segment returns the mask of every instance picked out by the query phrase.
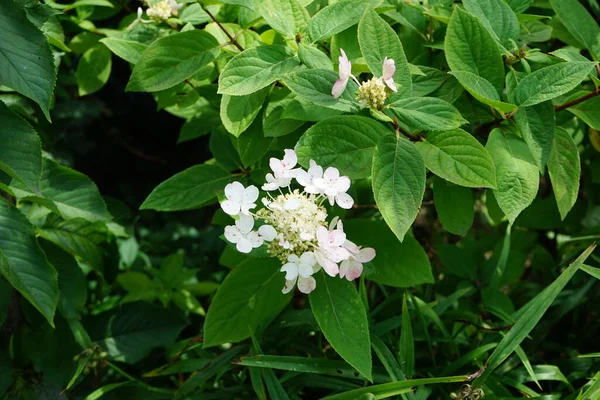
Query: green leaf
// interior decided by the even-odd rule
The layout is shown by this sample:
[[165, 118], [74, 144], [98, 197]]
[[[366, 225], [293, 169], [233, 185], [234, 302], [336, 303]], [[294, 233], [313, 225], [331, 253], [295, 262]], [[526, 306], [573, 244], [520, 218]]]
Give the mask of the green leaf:
[[522, 13], [527, 10], [530, 6], [536, 0], [505, 0], [508, 5], [512, 8], [515, 13]]
[[237, 96], [223, 95], [221, 99], [220, 112], [221, 121], [228, 132], [237, 137], [250, 126], [260, 111], [267, 95], [269, 91], [267, 87], [261, 90], [244, 96]]
[[427, 135], [426, 140], [415, 144], [424, 159], [426, 167], [435, 174], [446, 180], [461, 186], [472, 187], [485, 187], [496, 188], [495, 169], [491, 155], [473, 136], [461, 129], [456, 129], [451, 131], [441, 132], [432, 132]]
[[485, 28], [482, 22], [470, 14], [456, 7], [453, 13], [447, 29], [444, 46], [447, 61], [452, 71], [457, 72], [469, 72], [490, 82], [497, 92], [501, 92], [504, 87], [504, 68], [502, 58], [494, 39]]
[[23, 199], [29, 196], [39, 196], [42, 200], [49, 201], [65, 219], [76, 218], [82, 218], [92, 221], [106, 221], [111, 218], [107, 210], [106, 205], [95, 184], [85, 175], [58, 164], [54, 161], [43, 158], [42, 163], [42, 173], [40, 181], [40, 192], [36, 193], [17, 182], [12, 182], [11, 186], [17, 198]]
[[411, 235], [405, 236], [403, 242], [399, 243], [397, 238], [390, 230], [383, 221], [378, 221], [359, 219], [344, 221], [344, 229], [350, 238], [365, 247], [373, 247], [376, 251], [376, 257], [365, 266], [364, 276], [369, 280], [385, 285], [404, 288], [417, 286], [426, 283], [433, 283], [433, 277], [430, 263], [426, 253], [417, 240]]
[[316, 47], [311, 45], [300, 43], [298, 47], [298, 56], [301, 62], [308, 67], [312, 69], [326, 69], [333, 70], [333, 66], [330, 58], [323, 52]]
[[[597, 96], [574, 106], [567, 108], [567, 110], [575, 115], [582, 120], [588, 125], [595, 130], [600, 130], [600, 97]], [[576, 94], [580, 97], [588, 93], [584, 92], [579, 92]]]
[[403, 297], [402, 308], [402, 325], [400, 341], [400, 358], [402, 367], [406, 377], [410, 379], [413, 374], [415, 361], [414, 348], [414, 341], [411, 323], [411, 319], [408, 310], [406, 292]]
[[329, 118], [317, 123], [305, 132], [296, 145], [295, 149], [301, 166], [308, 167], [311, 159], [324, 167], [334, 166], [340, 170], [341, 174], [346, 175], [353, 179], [366, 178], [370, 176], [373, 160], [373, 153], [378, 141], [390, 131], [387, 127], [371, 118], [359, 116], [340, 116]]
[[576, 202], [579, 191], [579, 186], [581, 170], [581, 165], [578, 148], [570, 134], [565, 129], [558, 127], [556, 131], [548, 165], [549, 174], [559, 211], [563, 221]]
[[282, 118], [282, 115], [289, 105], [295, 100], [293, 95], [285, 88], [274, 88], [269, 99], [269, 102], [264, 111], [262, 123], [265, 137], [279, 137], [287, 135], [295, 131], [303, 125], [303, 121]]
[[92, 336], [92, 340], [105, 350], [111, 360], [134, 364], [146, 357], [153, 348], [168, 346], [172, 344], [186, 325], [184, 321], [174, 313], [161, 307], [146, 302], [138, 302], [125, 304], [117, 309], [96, 316], [90, 321], [88, 331]]
[[299, 66], [299, 61], [291, 50], [285, 46], [281, 45], [266, 45], [249, 49], [233, 57], [225, 67], [220, 76], [218, 93], [239, 96], [253, 93], [281, 78], [285, 74], [294, 70]]
[[56, 79], [56, 71], [52, 54], [45, 36], [28, 19], [24, 10], [14, 0], [7, 0], [0, 3], [0, 36], [2, 40], [0, 44], [0, 84], [8, 86], [39, 104], [46, 118], [50, 120], [49, 110]]
[[142, 54], [148, 47], [147, 45], [139, 42], [110, 37], [108, 38], [104, 38], [100, 40], [106, 47], [116, 55], [126, 61], [132, 64], [136, 64], [141, 58]]
[[316, 42], [330, 37], [345, 30], [358, 22], [366, 9], [370, 6], [369, 2], [364, 0], [341, 0], [327, 6], [322, 9], [312, 17], [308, 25], [308, 34], [312, 42]]
[[290, 300], [293, 293], [285, 295], [281, 292], [285, 282], [284, 274], [279, 271], [281, 264], [277, 259], [252, 259], [232, 270], [220, 286], [208, 310], [204, 327], [204, 348], [230, 342], [237, 342], [249, 337], [259, 327], [265, 327], [280, 313]]
[[159, 211], [174, 211], [190, 209], [200, 207], [213, 200], [216, 196], [217, 192], [224, 190], [225, 185], [235, 179], [235, 176], [218, 166], [205, 164], [200, 164], [187, 169], [177, 174], [158, 185], [152, 192], [140, 207], [140, 209], [153, 209]]
[[377, 335], [371, 334], [371, 343], [373, 350], [376, 354], [385, 368], [389, 375], [392, 381], [407, 380], [395, 357], [385, 344]]
[[466, 10], [473, 15], [480, 19], [483, 24], [490, 34], [506, 48], [511, 49], [512, 47], [511, 39], [515, 41], [519, 38], [519, 22], [515, 13], [508, 4], [501, 0], [464, 0], [463, 3]]
[[253, 164], [261, 160], [273, 143], [273, 138], [265, 138], [263, 132], [261, 121], [255, 121], [255, 123], [246, 131], [237, 137], [230, 137], [232, 144], [237, 151], [242, 162], [243, 166], [247, 168]]
[[360, 20], [358, 28], [358, 37], [360, 48], [370, 70], [374, 76], [381, 77], [383, 74], [383, 62], [386, 57], [395, 61], [396, 69], [395, 80], [399, 85], [398, 90], [400, 95], [410, 96], [412, 91], [412, 83], [407, 59], [402, 44], [395, 31], [372, 8], [368, 8]]
[[109, 49], [104, 44], [98, 44], [85, 52], [79, 61], [75, 75], [77, 82], [79, 95], [83, 96], [94, 93], [102, 88], [106, 83], [110, 76], [112, 65], [112, 55]]
[[487, 366], [482, 376], [475, 380], [475, 385], [482, 384], [493, 371], [505, 360], [509, 357], [529, 334], [538, 323], [544, 314], [562, 290], [595, 248], [594, 244], [585, 250], [555, 281], [547, 287], [518, 311], [514, 316], [516, 321], [514, 325], [498, 345], [486, 363]]
[[320, 121], [330, 117], [342, 114], [342, 112], [337, 110], [318, 105], [313, 104], [303, 99], [296, 98], [289, 103], [282, 113], [281, 118], [286, 119], [293, 119], [303, 121]]
[[292, 40], [298, 32], [304, 31], [310, 18], [308, 13], [298, 0], [262, 0], [255, 3], [257, 10], [263, 17], [268, 24], [276, 31], [280, 33], [285, 37]]
[[207, 32], [200, 30], [194, 30], [172, 34], [154, 41], [142, 54], [140, 59], [135, 65], [129, 82], [125, 91], [154, 92], [171, 88], [189, 78], [203, 67], [214, 60], [218, 56], [220, 49], [217, 40]]
[[581, 3], [576, 0], [550, 0], [550, 4], [560, 18], [560, 20], [569, 33], [578, 41], [583, 44], [590, 52], [595, 60], [598, 60], [600, 56], [600, 28], [598, 24]]
[[433, 186], [434, 202], [438, 216], [443, 227], [450, 232], [457, 235], [465, 236], [472, 225], [474, 220], [474, 201], [472, 191], [470, 188], [461, 187], [445, 181], [439, 178], [436, 178]]
[[382, 138], [377, 145], [374, 155], [372, 171], [372, 184], [375, 200], [384, 219], [396, 236], [402, 241], [417, 215], [424, 195], [426, 173], [424, 161], [414, 144], [403, 138], [397, 138], [393, 135], [387, 135]]
[[568, 92], [577, 87], [582, 80], [586, 78], [591, 71], [595, 64], [592, 62], [562, 62], [557, 64], [541, 68], [528, 75], [519, 82], [515, 91], [515, 101], [521, 107], [531, 106], [555, 98]]
[[[0, 275], [0, 326], [3, 326], [4, 323], [8, 314], [8, 309], [10, 304], [12, 300], [12, 288], [8, 281], [7, 281]], [[2, 391], [0, 389], [0, 394]]]
[[42, 169], [42, 165], [41, 142], [35, 130], [23, 119], [7, 107], [4, 103], [0, 101], [0, 144], [0, 170], [21, 181], [31, 190], [35, 191], [39, 190], [40, 177]]
[[411, 130], [440, 131], [445, 131], [455, 129], [468, 122], [463, 118], [458, 110], [451, 104], [443, 100], [433, 97], [411, 97], [393, 101], [389, 106], [394, 115], [398, 118], [399, 122], [405, 125]]
[[469, 93], [479, 101], [485, 104], [489, 105], [502, 113], [509, 113], [515, 110], [518, 106], [508, 103], [502, 102], [497, 91], [489, 81], [472, 73], [463, 71], [462, 72], [454, 71], [455, 72], [450, 72]]
[[549, 158], [555, 133], [555, 126], [556, 120], [554, 108], [551, 101], [546, 101], [527, 108], [521, 108], [514, 115], [515, 121], [530, 151], [533, 156], [540, 171], [543, 174]]
[[54, 317], [59, 295], [56, 270], [48, 262], [35, 237], [35, 231], [25, 216], [17, 209], [8, 205], [4, 200], [0, 200], [0, 274], [28, 301], [44, 316], [50, 325], [54, 327]]
[[512, 223], [520, 213], [532, 203], [537, 194], [539, 182], [538, 170], [533, 157], [526, 144], [517, 136], [509, 134], [504, 135], [500, 129], [494, 129], [491, 133], [485, 148], [490, 152], [496, 168], [496, 176], [497, 188], [493, 192], [500, 208]]
[[361, 106], [356, 100], [356, 93], [358, 86], [354, 81], [350, 80], [345, 90], [339, 98], [335, 99], [331, 94], [332, 88], [339, 75], [336, 72], [329, 70], [310, 69], [289, 74], [284, 77], [283, 80], [290, 90], [300, 98], [314, 104], [345, 112], [355, 112], [360, 110]]
[[359, 295], [353, 284], [346, 280], [325, 276], [325, 272], [321, 271], [314, 275], [317, 283], [316, 288], [309, 296], [311, 309], [326, 339], [341, 357], [370, 381], [372, 381], [372, 366], [370, 344], [369, 329], [366, 312]]

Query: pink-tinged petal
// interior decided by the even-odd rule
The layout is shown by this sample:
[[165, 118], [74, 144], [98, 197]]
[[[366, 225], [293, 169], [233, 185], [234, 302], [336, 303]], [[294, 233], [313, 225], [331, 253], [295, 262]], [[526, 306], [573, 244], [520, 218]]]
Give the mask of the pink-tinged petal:
[[239, 229], [235, 226], [226, 226], [224, 230], [224, 235], [226, 239], [230, 242], [234, 244], [238, 243], [239, 239], [243, 236], [242, 235]]
[[340, 264], [339, 270], [339, 274], [340, 278], [344, 278], [349, 269], [350, 265], [350, 263], [347, 259]]
[[327, 255], [328, 258], [332, 261], [336, 263], [349, 259], [351, 257], [351, 253], [347, 250], [343, 248], [339, 247], [341, 248], [336, 248], [329, 251]]
[[263, 238], [265, 240], [270, 242], [276, 238], [277, 234], [276, 230], [271, 226], [269, 225], [264, 225], [258, 228], [258, 232]]
[[255, 202], [258, 198], [259, 194], [258, 188], [256, 186], [252, 185], [245, 189], [243, 194], [242, 201], [245, 203], [251, 203]]
[[302, 293], [306, 294], [310, 294], [316, 287], [316, 280], [311, 276], [307, 277], [299, 277], [298, 280], [298, 288]]
[[284, 265], [283, 265], [280, 271], [286, 273], [285, 278], [287, 280], [295, 280], [298, 276], [298, 267], [296, 264], [292, 263], [288, 263]]
[[283, 173], [285, 169], [283, 164], [282, 161], [275, 158], [270, 158], [269, 163], [270, 168], [271, 168], [274, 173], [275, 179]]
[[298, 273], [300, 277], [306, 278], [312, 275], [313, 272], [312, 265], [304, 264], [302, 263], [298, 265]]
[[330, 260], [321, 252], [316, 252], [315, 255], [316, 259], [318, 263], [325, 271], [325, 272], [331, 276], [335, 276], [339, 271], [337, 264]]
[[394, 92], [397, 92], [397, 88], [395, 83], [392, 78], [389, 78], [384, 80], [385, 84]]
[[236, 243], [236, 248], [239, 252], [244, 253], [250, 253], [252, 250], [252, 245], [250, 241], [244, 237], [241, 237], [237, 244]]
[[355, 258], [362, 263], [370, 262], [371, 261], [375, 258], [376, 254], [375, 250], [372, 248], [364, 248], [360, 250], [360, 251], [356, 256], [355, 254]]
[[346, 176], [340, 176], [335, 182], [335, 188], [340, 192], [346, 192], [350, 187], [351, 183], [350, 179]]
[[361, 263], [356, 261], [357, 260], [348, 260], [348, 268], [345, 276], [348, 281], [351, 281], [357, 278], [362, 274], [363, 268], [362, 264]]
[[329, 241], [329, 232], [326, 227], [320, 226], [317, 228], [316, 237], [317, 235], [317, 240], [319, 244], [328, 245]]
[[338, 66], [340, 79], [345, 79], [346, 81], [349, 77], [351, 73], [351, 63], [343, 49], [340, 49], [342, 55], [338, 57], [339, 64]]
[[290, 149], [285, 149], [284, 152], [283, 164], [286, 169], [290, 169], [294, 167], [297, 163], [297, 156], [294, 150]]
[[324, 171], [323, 178], [327, 180], [335, 180], [339, 178], [339, 171], [338, 169], [333, 167], [329, 167]]
[[314, 253], [312, 252], [306, 252], [301, 255], [300, 259], [300, 263], [309, 265], [311, 268], [315, 263], [316, 265], [317, 261]]
[[264, 239], [257, 233], [259, 232], [253, 231], [255, 232], [250, 232], [246, 237], [250, 242], [252, 246], [252, 248], [256, 248], [260, 247], [264, 243]]
[[384, 80], [391, 79], [395, 73], [396, 71], [395, 61], [392, 59], [388, 59], [386, 56], [383, 62], [383, 78]]
[[348, 78], [344, 78], [346, 79], [337, 79], [332, 88], [331, 95], [335, 98], [339, 98], [344, 92], [346, 88], [348, 82]]
[[254, 225], [254, 221], [253, 217], [241, 214], [239, 219], [235, 221], [235, 225], [237, 226], [244, 235], [248, 234], [252, 229]]
[[332, 247], [338, 247], [342, 246], [346, 239], [346, 235], [343, 231], [339, 230], [335, 230], [331, 231], [329, 237], [329, 242]]
[[237, 215], [239, 214], [241, 210], [240, 204], [241, 203], [230, 200], [226, 200], [221, 203], [221, 207], [226, 214], [231, 215]]
[[339, 193], [336, 197], [336, 202], [341, 208], [346, 209], [350, 209], [354, 206], [354, 201], [352, 197], [346, 193]]
[[357, 254], [360, 252], [360, 248], [355, 244], [352, 242], [348, 240], [346, 240], [343, 245], [344, 249], [345, 248], [353, 254]]
[[296, 279], [292, 279], [294, 280], [286, 280], [285, 284], [282, 290], [282, 294], [286, 294], [292, 291], [293, 290], [296, 283]]

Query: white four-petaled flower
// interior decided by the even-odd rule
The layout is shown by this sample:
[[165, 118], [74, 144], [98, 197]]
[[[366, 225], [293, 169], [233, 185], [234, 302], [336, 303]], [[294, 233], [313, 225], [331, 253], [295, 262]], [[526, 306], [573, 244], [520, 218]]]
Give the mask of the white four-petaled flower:
[[274, 158], [270, 158], [269, 164], [274, 174], [268, 173], [266, 176], [267, 183], [262, 186], [263, 190], [270, 191], [276, 190], [281, 187], [286, 187], [290, 185], [292, 179], [295, 178], [301, 169], [299, 168], [294, 168], [297, 163], [297, 157], [295, 152], [290, 149], [284, 149], [284, 158], [281, 160]]
[[340, 176], [339, 171], [335, 168], [329, 166], [324, 172], [322, 177], [313, 180], [315, 186], [322, 191], [323, 194], [328, 198], [330, 205], [337, 203], [341, 208], [348, 209], [352, 208], [354, 202], [351, 196], [345, 192], [350, 188], [350, 179], [346, 176]]
[[316, 258], [314, 252], [305, 252], [299, 257], [293, 254], [288, 257], [288, 263], [282, 266], [281, 271], [286, 273], [285, 277], [286, 282], [282, 292], [287, 293], [291, 291], [297, 283], [298, 284], [298, 288], [302, 293], [309, 294], [316, 288], [316, 282], [312, 275], [321, 268], [317, 264]]
[[235, 221], [235, 226], [226, 226], [224, 232], [225, 238], [230, 242], [236, 245], [237, 250], [242, 253], [249, 253], [253, 250], [251, 249], [260, 247], [263, 243], [263, 237], [261, 237], [257, 231], [253, 231], [254, 220], [251, 216], [242, 215]]
[[363, 268], [362, 264], [373, 260], [376, 254], [374, 248], [361, 248], [352, 242], [346, 240], [343, 245], [344, 248], [348, 250], [351, 254], [347, 260], [345, 260], [341, 263], [339, 273], [341, 278], [345, 278], [350, 281], [351, 281], [357, 278], [362, 274]]
[[255, 202], [258, 198], [259, 193], [257, 188], [253, 185], [246, 188], [239, 182], [233, 182], [225, 186], [225, 195], [227, 199], [220, 204], [224, 212], [230, 215], [237, 215], [241, 214], [249, 216], [250, 214], [250, 210], [256, 207]]

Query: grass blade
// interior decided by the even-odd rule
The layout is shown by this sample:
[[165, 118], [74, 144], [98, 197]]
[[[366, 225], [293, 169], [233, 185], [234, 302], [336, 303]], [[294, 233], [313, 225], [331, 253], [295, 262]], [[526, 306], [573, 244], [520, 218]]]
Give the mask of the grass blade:
[[414, 354], [414, 341], [410, 316], [408, 310], [406, 294], [403, 298], [402, 313], [402, 326], [400, 342], [400, 353], [401, 365], [406, 376], [410, 379], [413, 375], [415, 361]]

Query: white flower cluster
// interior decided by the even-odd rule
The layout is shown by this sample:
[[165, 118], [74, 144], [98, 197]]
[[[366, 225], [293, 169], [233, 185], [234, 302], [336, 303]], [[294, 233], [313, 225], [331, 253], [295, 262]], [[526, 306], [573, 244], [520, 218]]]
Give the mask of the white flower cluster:
[[171, 15], [177, 15], [179, 9], [184, 6], [178, 3], [174, 0], [162, 0], [150, 6], [146, 11], [147, 16], [151, 19], [159, 21], [164, 21], [171, 17]]
[[[254, 186], [245, 187], [239, 182], [230, 183], [225, 188], [225, 200], [220, 203], [224, 212], [237, 218], [234, 225], [225, 227], [225, 238], [236, 245], [237, 250], [243, 253], [248, 253], [266, 243], [267, 251], [271, 256], [279, 258], [283, 264], [281, 271], [285, 273], [286, 282], [282, 292], [287, 294], [297, 285], [299, 290], [304, 293], [311, 293], [316, 288], [316, 281], [312, 275], [322, 268], [328, 275], [353, 280], [361, 275], [364, 263], [371, 261], [375, 256], [375, 250], [371, 248], [361, 248], [347, 239], [341, 221], [336, 217], [328, 225], [326, 208], [321, 204], [327, 200], [331, 206], [335, 204], [345, 209], [350, 209], [354, 203], [352, 197], [346, 193], [350, 187], [350, 179], [346, 176], [341, 176], [336, 168], [330, 167], [325, 170], [311, 159], [308, 171], [297, 166], [297, 156], [293, 150], [286, 149], [283, 160], [270, 158], [270, 166], [273, 172], [266, 175], [266, 183], [261, 187], [267, 194], [260, 200], [264, 207], [254, 212], [259, 196], [259, 189]], [[290, 189], [294, 179], [303, 189]], [[254, 231], [255, 220], [262, 220], [264, 223]], [[279, 192], [275, 197], [271, 192]]]

